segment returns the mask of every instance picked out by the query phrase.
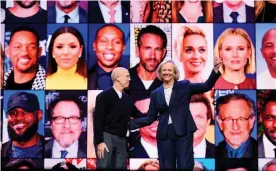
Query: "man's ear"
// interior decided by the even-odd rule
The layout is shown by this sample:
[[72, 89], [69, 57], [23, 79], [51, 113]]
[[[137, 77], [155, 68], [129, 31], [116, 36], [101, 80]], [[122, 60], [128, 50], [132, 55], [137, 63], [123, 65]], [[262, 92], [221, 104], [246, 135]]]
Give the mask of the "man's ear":
[[262, 58], [264, 58], [263, 49], [264, 48], [260, 48], [261, 54], [262, 54]]
[[93, 46], [93, 51], [96, 51], [96, 43], [94, 41]]
[[139, 52], [139, 47], [137, 45], [135, 49], [136, 55], [136, 57], [140, 57]]
[[38, 50], [37, 58], [40, 58], [42, 53], [42, 48], [40, 46]]
[[39, 121], [42, 120], [43, 115], [43, 111], [41, 110], [37, 110], [37, 116]]
[[163, 54], [162, 58], [164, 59], [167, 53], [167, 49], [165, 47], [163, 50]]
[[219, 115], [217, 115], [216, 118], [217, 121], [219, 126], [220, 130], [223, 131], [222, 121]]
[[6, 46], [5, 50], [5, 54], [10, 60], [10, 50], [9, 46], [10, 45]]

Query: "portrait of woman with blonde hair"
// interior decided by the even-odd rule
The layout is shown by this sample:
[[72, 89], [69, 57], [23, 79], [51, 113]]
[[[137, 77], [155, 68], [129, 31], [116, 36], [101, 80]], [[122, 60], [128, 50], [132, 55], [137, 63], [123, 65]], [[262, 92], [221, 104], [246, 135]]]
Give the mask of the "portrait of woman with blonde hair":
[[206, 64], [208, 57], [208, 52], [206, 36], [202, 29], [196, 26], [183, 26], [178, 29], [178, 31], [174, 45], [174, 49], [176, 57], [178, 57], [180, 61], [182, 64], [184, 72], [184, 79], [186, 79], [194, 83], [201, 83], [205, 81], [202, 76], [202, 72], [206, 65]]
[[214, 50], [216, 60], [221, 60], [223, 67], [222, 75], [218, 80], [215, 85], [215, 89], [256, 89], [256, 79], [248, 78], [246, 74], [255, 74], [255, 49], [250, 37], [244, 29], [240, 28], [228, 28], [219, 36], [216, 42]]
[[255, 14], [256, 22], [264, 22], [271, 23], [271, 22], [275, 23], [276, 21], [276, 12], [275, 14], [276, 6], [276, 0], [261, 1], [259, 0], [260, 1], [255, 1]]
[[210, 0], [189, 0], [183, 1], [173, 1], [172, 4], [172, 22], [175, 23], [212, 23], [213, 21], [213, 12], [212, 1]]

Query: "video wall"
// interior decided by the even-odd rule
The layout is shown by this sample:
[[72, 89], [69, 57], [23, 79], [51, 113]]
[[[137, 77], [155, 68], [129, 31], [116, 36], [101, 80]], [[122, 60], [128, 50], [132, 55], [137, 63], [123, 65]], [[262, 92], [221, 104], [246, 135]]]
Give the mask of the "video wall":
[[[189, 106], [192, 116], [197, 128], [193, 138], [193, 150], [195, 162], [194, 170], [225, 170], [229, 169], [262, 170], [267, 171], [276, 169], [276, 26], [276, 1], [230, 0], [186, 0], [182, 1], [166, 0], [153, 1], [143, 0], [101, 0], [85, 1], [68, 0], [46, 1], [22, 1], [1, 1], [1, 144], [1, 169], [35, 168], [46, 169], [72, 168], [84, 170], [96, 169], [96, 155], [94, 135], [94, 112], [98, 94], [113, 87], [111, 73], [116, 67], [123, 67], [129, 70], [131, 80], [129, 87], [124, 91], [142, 113], [146, 114], [149, 108], [151, 92], [164, 84], [157, 78], [157, 70], [160, 63], [166, 60], [173, 60], [179, 70], [179, 81], [186, 80], [192, 83], [204, 83], [209, 77], [214, 67], [215, 60], [222, 63], [221, 75], [212, 89], [206, 93], [192, 95]], [[150, 125], [129, 132], [126, 136], [128, 152], [127, 168], [131, 170], [159, 170], [157, 142], [158, 119]]]

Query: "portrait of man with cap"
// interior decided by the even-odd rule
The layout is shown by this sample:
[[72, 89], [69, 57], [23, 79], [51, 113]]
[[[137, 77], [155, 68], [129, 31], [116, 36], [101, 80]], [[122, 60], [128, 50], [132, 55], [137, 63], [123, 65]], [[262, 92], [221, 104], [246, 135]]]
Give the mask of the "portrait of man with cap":
[[7, 102], [7, 109], [6, 113], [7, 121], [7, 127], [8, 133], [10, 140], [3, 144], [1, 154], [2, 158], [43, 158], [43, 137], [37, 133], [40, 119], [41, 121], [44, 113], [40, 108], [38, 97], [35, 94], [22, 91], [14, 93], [10, 96]]

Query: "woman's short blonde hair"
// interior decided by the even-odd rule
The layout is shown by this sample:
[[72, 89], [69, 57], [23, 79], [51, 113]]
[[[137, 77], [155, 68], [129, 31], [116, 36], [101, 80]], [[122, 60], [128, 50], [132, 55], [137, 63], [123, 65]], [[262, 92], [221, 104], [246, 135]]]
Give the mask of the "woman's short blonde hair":
[[206, 36], [202, 29], [196, 26], [184, 26], [177, 29], [179, 30], [177, 34], [177, 36], [174, 43], [174, 56], [178, 58], [181, 62], [182, 60], [183, 54], [184, 42], [183, 44], [185, 37], [186, 37], [190, 35], [200, 35], [205, 38], [206, 38]]
[[[222, 44], [225, 38], [229, 35], [237, 35], [241, 36], [247, 41], [247, 45], [249, 50], [249, 59], [245, 67], [245, 73], [246, 73], [250, 74], [255, 73], [255, 49], [250, 37], [247, 33], [246, 31], [241, 28], [228, 28], [219, 36], [216, 42], [214, 50], [214, 54], [215, 60], [221, 60], [219, 54], [221, 53], [219, 53], [222, 47]], [[224, 67], [223, 65], [223, 69], [224, 71]]]
[[157, 71], [157, 78], [162, 81], [163, 81], [161, 74], [161, 71], [164, 64], [168, 63], [172, 63], [174, 67], [174, 75], [175, 73], [174, 78], [174, 80], [177, 81], [179, 79], [180, 75], [179, 69], [178, 68], [175, 62], [169, 59], [170, 60], [165, 60], [158, 66]]

